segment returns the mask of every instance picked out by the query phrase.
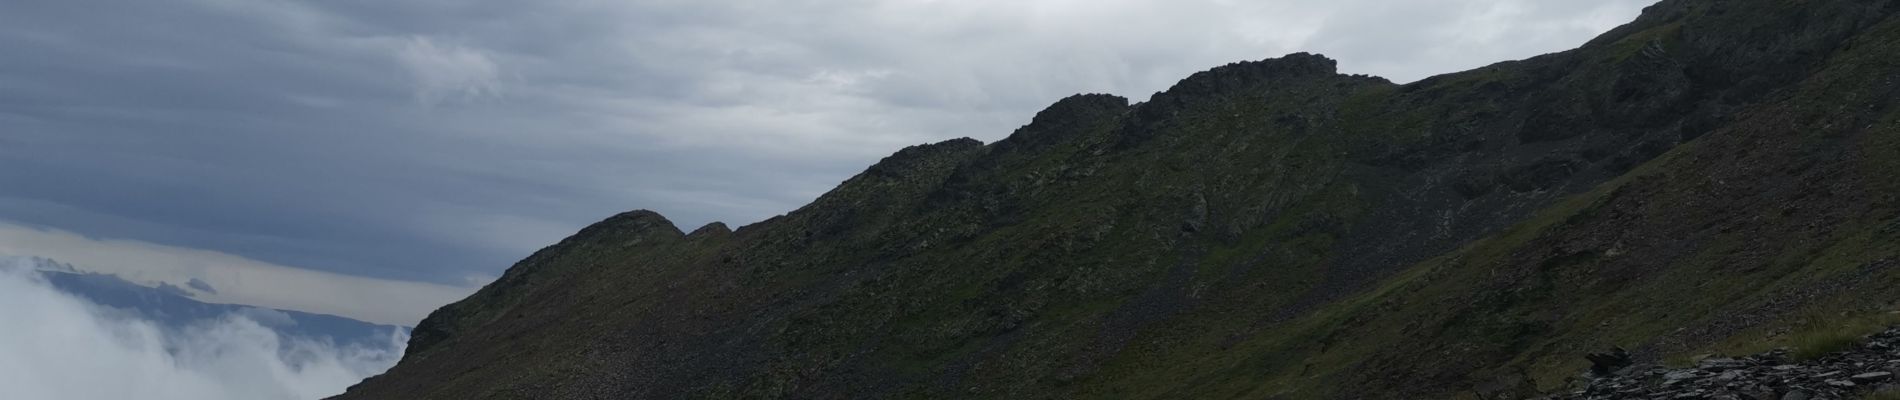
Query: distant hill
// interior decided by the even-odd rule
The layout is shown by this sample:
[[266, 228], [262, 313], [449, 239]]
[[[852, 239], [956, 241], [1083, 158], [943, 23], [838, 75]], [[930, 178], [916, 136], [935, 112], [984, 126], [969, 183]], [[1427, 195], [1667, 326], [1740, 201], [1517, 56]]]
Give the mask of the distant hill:
[[1573, 388], [1589, 354], [1620, 346], [1635, 363], [1690, 359], [1698, 354], [1751, 352], [1855, 333], [1900, 305], [1900, 33], [1900, 0], [1665, 0], [1577, 49], [1399, 84], [1376, 77], [1338, 74], [1333, 60], [1312, 53], [1236, 63], [1199, 72], [1141, 103], [1110, 95], [1078, 95], [1058, 101], [1001, 141], [954, 140], [899, 150], [799, 210], [733, 231], [720, 223], [684, 232], [656, 212], [636, 211], [612, 216], [526, 258], [478, 293], [434, 312], [416, 328], [404, 359], [389, 372], [352, 388], [340, 399], [859, 398], [1374, 399], [1519, 398]]
[[[162, 283], [156, 287], [137, 284], [113, 275], [87, 272], [54, 260], [35, 257], [12, 257], [6, 262], [14, 267], [36, 271], [54, 288], [100, 305], [123, 311], [129, 316], [145, 319], [169, 328], [180, 328], [236, 315], [251, 319], [286, 336], [325, 341], [339, 345], [358, 345], [370, 348], [388, 347], [393, 334], [408, 332], [409, 328], [374, 324], [337, 316], [227, 304], [206, 303], [194, 299], [192, 292], [180, 287]], [[198, 292], [210, 292], [216, 290], [200, 281], [193, 281]]]

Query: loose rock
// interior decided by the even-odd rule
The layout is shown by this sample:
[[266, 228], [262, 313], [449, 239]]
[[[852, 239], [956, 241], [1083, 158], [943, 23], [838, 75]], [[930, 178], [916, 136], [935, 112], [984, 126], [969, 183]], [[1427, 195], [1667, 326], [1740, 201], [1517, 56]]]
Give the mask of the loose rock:
[[1694, 368], [1675, 369], [1654, 365], [1626, 365], [1629, 355], [1619, 350], [1588, 355], [1593, 367], [1580, 386], [1562, 394], [1544, 397], [1551, 400], [1678, 399], [1825, 400], [1857, 399], [1877, 392], [1898, 388], [1894, 374], [1900, 371], [1900, 353], [1892, 350], [1900, 346], [1900, 327], [1869, 337], [1867, 343], [1842, 352], [1799, 363], [1789, 362], [1786, 348], [1767, 353], [1743, 357], [1698, 357]]
[[1893, 374], [1889, 372], [1872, 372], [1856, 375], [1850, 378], [1852, 381], [1860, 383], [1870, 383], [1888, 380], [1892, 378]]

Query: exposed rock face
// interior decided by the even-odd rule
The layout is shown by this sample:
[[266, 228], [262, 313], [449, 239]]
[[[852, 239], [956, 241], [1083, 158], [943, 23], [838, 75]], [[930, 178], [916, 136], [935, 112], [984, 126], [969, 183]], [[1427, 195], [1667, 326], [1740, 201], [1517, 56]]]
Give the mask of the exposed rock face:
[[1827, 399], [1854, 399], [1876, 394], [1900, 395], [1900, 385], [1893, 381], [1894, 372], [1900, 370], [1900, 330], [1889, 330], [1868, 338], [1866, 342], [1850, 350], [1803, 362], [1790, 361], [1785, 350], [1736, 359], [1720, 358], [1702, 360], [1695, 368], [1673, 369], [1656, 366], [1633, 367], [1589, 378], [1587, 386], [1572, 393], [1544, 397], [1548, 400], [1673, 399], [1738, 400]]
[[[903, 149], [794, 212], [729, 232], [714, 226], [685, 234], [657, 214], [637, 211], [608, 219], [521, 261], [488, 288], [432, 314], [419, 326], [401, 365], [340, 397], [424, 399], [539, 398], [1367, 398], [1526, 397], [1562, 388], [1591, 351], [1620, 346], [1628, 354], [1603, 357], [1605, 368], [1680, 355], [1723, 343], [1764, 339], [1823, 308], [1835, 316], [1890, 308], [1900, 289], [1900, 163], [1900, 0], [1757, 1], [1668, 0], [1579, 49], [1398, 85], [1375, 77], [1338, 75], [1331, 59], [1309, 54], [1223, 66], [1193, 76], [1139, 105], [1108, 95], [1079, 95], [1057, 102], [1005, 139], [988, 145], [966, 138]], [[1714, 374], [1754, 369], [1745, 359]]]
[[686, 236], [696, 238], [703, 238], [711, 236], [721, 236], [733, 233], [728, 226], [721, 222], [713, 222], [696, 229]]

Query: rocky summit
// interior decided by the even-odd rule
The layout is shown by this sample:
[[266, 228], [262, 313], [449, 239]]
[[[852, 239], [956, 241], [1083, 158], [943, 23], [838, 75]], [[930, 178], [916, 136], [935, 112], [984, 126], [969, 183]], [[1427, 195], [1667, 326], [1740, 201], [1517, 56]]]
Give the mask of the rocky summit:
[[1892, 329], [1869, 337], [1865, 343], [1848, 350], [1805, 361], [1790, 360], [1790, 349], [1779, 349], [1763, 354], [1739, 358], [1706, 358], [1696, 361], [1694, 367], [1673, 369], [1660, 366], [1631, 367], [1604, 373], [1600, 371], [1589, 377], [1585, 388], [1568, 394], [1545, 397], [1545, 400], [1674, 399], [1717, 400], [1829, 400], [1873, 397], [1890, 398], [1900, 397], [1900, 380], [1895, 379], [1896, 372], [1900, 372], [1900, 329]]
[[[1783, 346], [1803, 355], [1886, 328], [1900, 295], [1900, 12], [1900, 0], [1665, 0], [1576, 49], [1398, 84], [1373, 76], [1339, 74], [1334, 59], [1307, 53], [1214, 67], [1141, 101], [1097, 93], [1063, 98], [999, 141], [953, 140], [902, 149], [795, 211], [732, 230], [721, 224], [686, 231], [650, 210], [618, 214], [525, 258], [479, 292], [432, 313], [417, 326], [401, 364], [348, 390], [340, 399], [903, 398], [1153, 398], [1370, 399], [1529, 398], [1577, 391], [1577, 371], [1691, 359], [1697, 354], [1752, 354]], [[1856, 394], [1830, 382], [1878, 387], [1883, 368], [1834, 363], [1777, 372], [1765, 357], [1711, 363], [1719, 370], [1632, 371], [1585, 391], [1587, 396], [1715, 393], [1736, 381], [1826, 396]]]

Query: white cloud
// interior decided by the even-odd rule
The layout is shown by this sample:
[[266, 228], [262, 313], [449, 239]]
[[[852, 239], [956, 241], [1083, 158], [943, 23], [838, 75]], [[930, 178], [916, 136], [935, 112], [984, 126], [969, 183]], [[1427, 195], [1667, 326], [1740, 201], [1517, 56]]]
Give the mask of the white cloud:
[[114, 274], [133, 282], [151, 285], [161, 282], [183, 286], [195, 278], [217, 289], [215, 293], [198, 292], [196, 298], [201, 301], [235, 304], [336, 315], [374, 323], [412, 326], [434, 308], [462, 298], [474, 291], [474, 287], [459, 287], [436, 284], [387, 280], [337, 274], [273, 264], [218, 252], [169, 246], [137, 241], [92, 238], [60, 230], [28, 227], [0, 221], [0, 255], [39, 256], [66, 262], [86, 271]]
[[433, 106], [443, 101], [464, 101], [499, 95], [500, 67], [486, 53], [473, 48], [451, 44], [438, 44], [436, 40], [427, 37], [415, 36], [406, 39], [396, 53], [397, 58], [415, 79], [416, 98], [425, 105]]
[[135, 399], [175, 400], [249, 400], [316, 399], [342, 392], [345, 387], [391, 367], [401, 355], [404, 338], [393, 332], [388, 348], [339, 347], [324, 343], [285, 338], [244, 316], [236, 315], [179, 330], [166, 330], [149, 321], [129, 317], [60, 292], [20, 271], [0, 271], [0, 320], [8, 324], [0, 333], [0, 392], [0, 399], [106, 400]]

